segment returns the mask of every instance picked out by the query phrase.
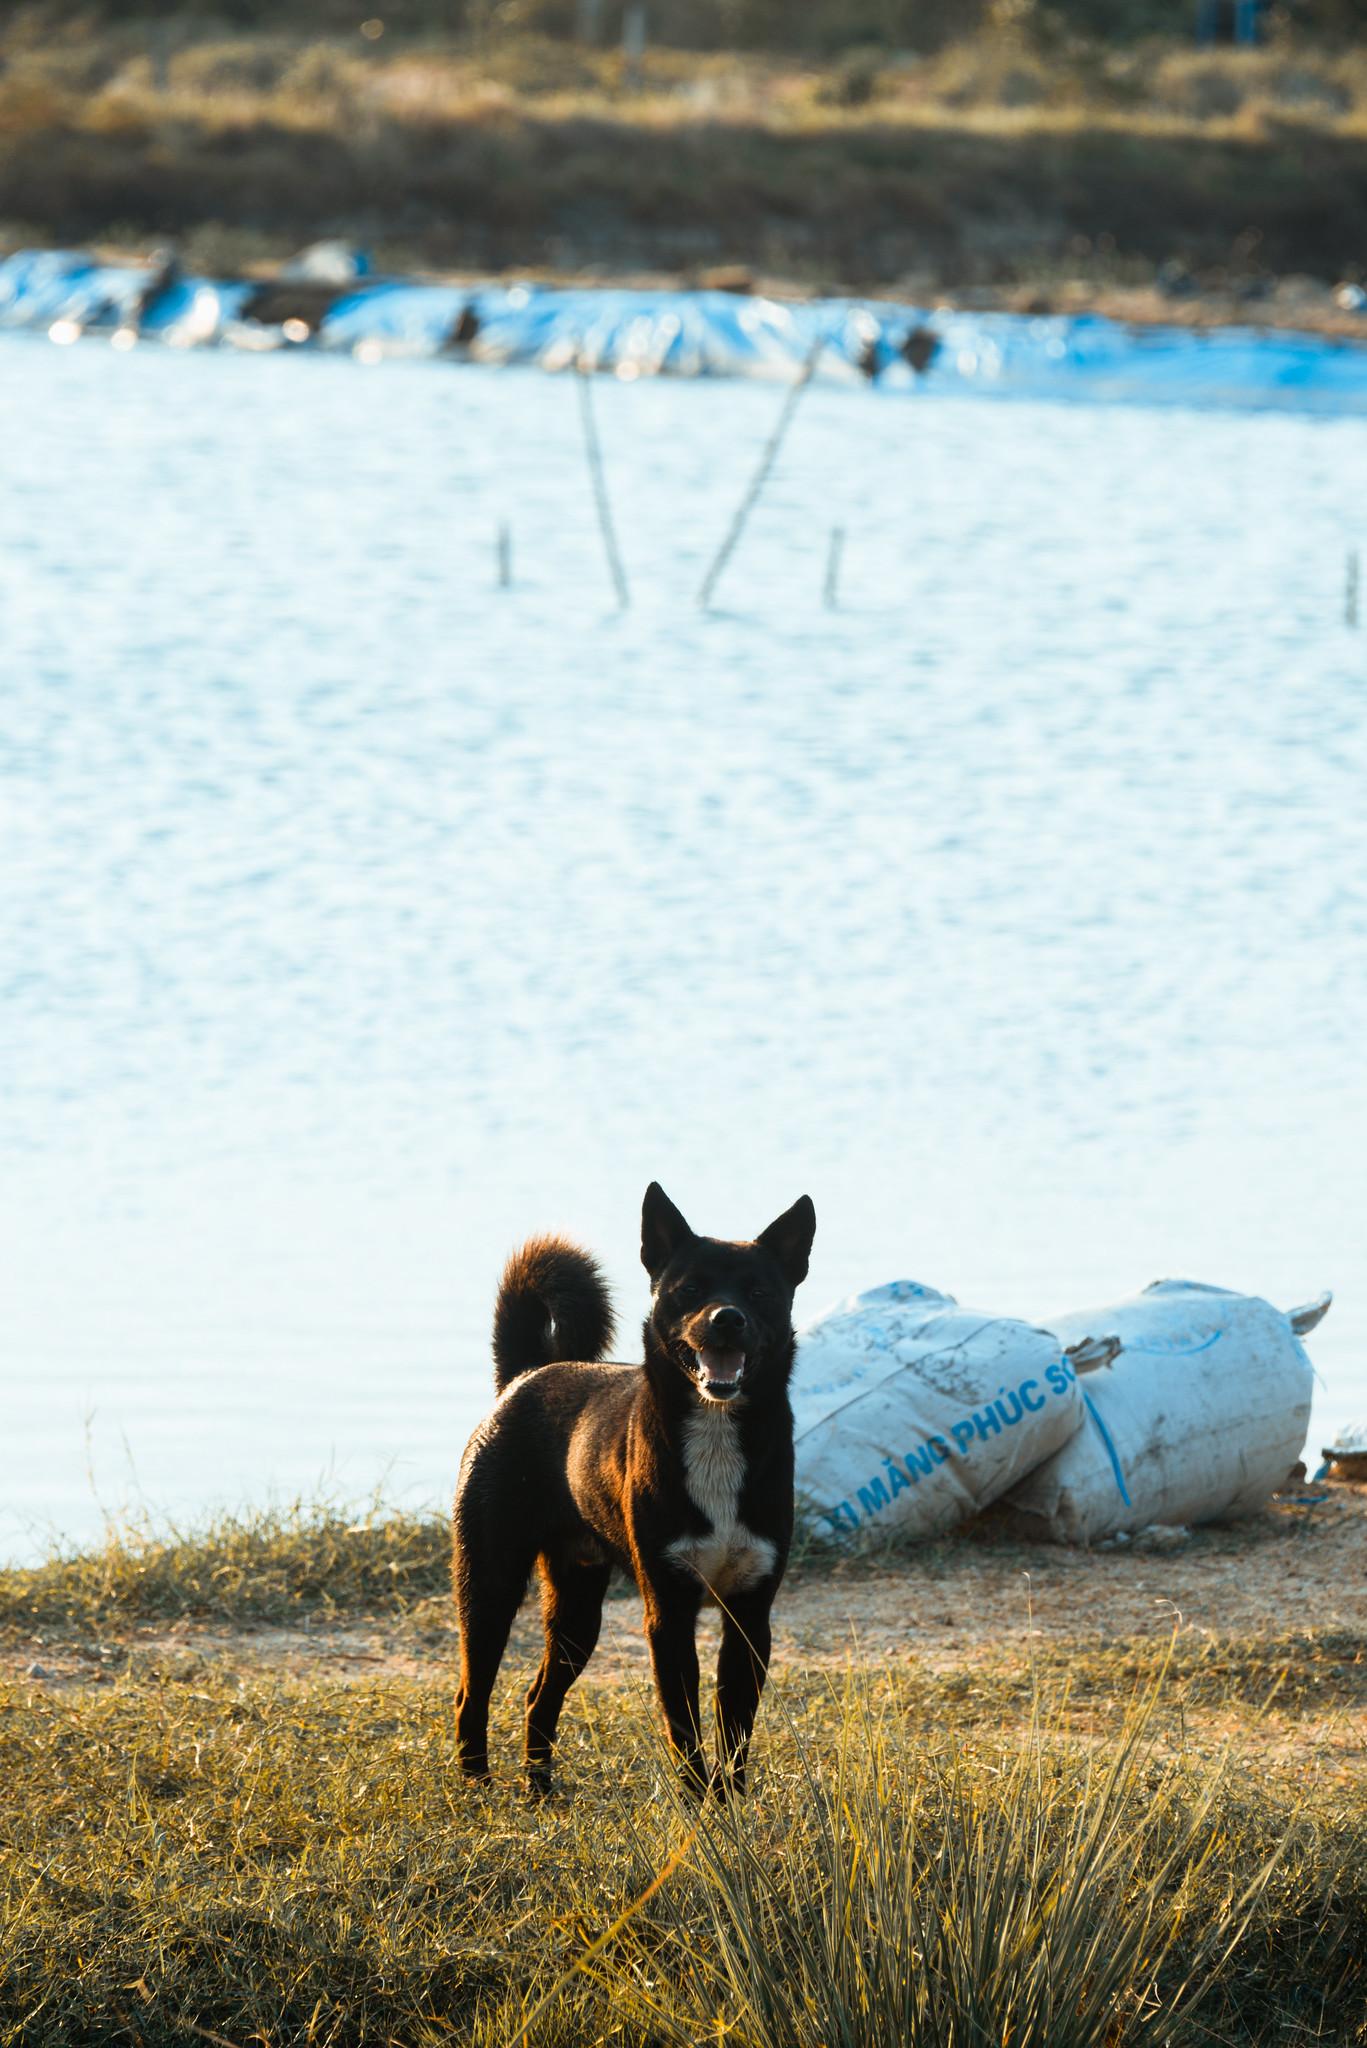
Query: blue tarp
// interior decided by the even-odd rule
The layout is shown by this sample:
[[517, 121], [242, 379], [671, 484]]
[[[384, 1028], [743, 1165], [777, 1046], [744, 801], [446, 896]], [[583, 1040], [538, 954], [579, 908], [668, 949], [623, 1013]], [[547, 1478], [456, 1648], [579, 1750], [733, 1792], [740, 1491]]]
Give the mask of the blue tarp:
[[[254, 285], [175, 277], [154, 291], [155, 273], [140, 267], [102, 265], [79, 252], [21, 252], [0, 263], [0, 325], [47, 331], [138, 334], [184, 345], [290, 346], [297, 342], [378, 361], [388, 355], [458, 354], [473, 360], [567, 368], [576, 362], [623, 377], [654, 374], [792, 379], [814, 356], [813, 375], [891, 392], [912, 390], [1329, 412], [1367, 412], [1367, 345], [1281, 331], [1128, 326], [1100, 316], [1036, 316], [921, 308], [882, 301], [832, 299], [795, 303], [719, 292], [491, 285], [462, 286], [379, 280], [340, 288], [316, 327], [269, 326], [241, 317]], [[934, 358], [919, 372], [903, 353], [909, 337], [931, 338]], [[462, 314], [477, 322], [472, 341], [454, 346]]]

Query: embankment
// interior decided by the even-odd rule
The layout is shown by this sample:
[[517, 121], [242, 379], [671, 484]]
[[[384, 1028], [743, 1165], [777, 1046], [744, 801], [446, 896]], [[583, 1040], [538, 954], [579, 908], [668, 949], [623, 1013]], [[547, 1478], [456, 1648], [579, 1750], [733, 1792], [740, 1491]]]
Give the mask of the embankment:
[[610, 59], [537, 44], [478, 57], [454, 47], [262, 36], [210, 41], [188, 29], [159, 67], [111, 29], [0, 50], [0, 222], [8, 241], [143, 243], [176, 237], [199, 268], [232, 268], [328, 235], [359, 239], [387, 269], [688, 277], [725, 265], [806, 286], [923, 295], [936, 287], [1132, 292], [1162, 276], [1181, 301], [1193, 275], [1259, 312], [1289, 273], [1335, 283], [1367, 260], [1367, 69], [1355, 58], [1157, 52], [1119, 77], [988, 45], [874, 72], [852, 106], [847, 74], [765, 60], [653, 55], [641, 90], [626, 90]]

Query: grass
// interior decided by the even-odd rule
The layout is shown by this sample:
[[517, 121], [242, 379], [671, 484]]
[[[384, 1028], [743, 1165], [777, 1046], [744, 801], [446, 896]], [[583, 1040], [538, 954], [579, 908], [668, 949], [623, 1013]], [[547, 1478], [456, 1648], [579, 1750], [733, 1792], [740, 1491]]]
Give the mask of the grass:
[[[471, 1793], [453, 1773], [446, 1663], [429, 1679], [342, 1681], [153, 1651], [107, 1663], [101, 1682], [56, 1686], [0, 1679], [0, 2044], [415, 2044], [457, 2041], [487, 2048], [726, 2042], [734, 2048], [1157, 2048], [1226, 2042], [1367, 2041], [1367, 1785], [1328, 1758], [1324, 1735], [1367, 1707], [1367, 1642], [1342, 1630], [1267, 1638], [1055, 1644], [959, 1670], [780, 1671], [762, 1710], [756, 1791], [742, 1806], [693, 1811], [676, 1796], [643, 1684], [582, 1685], [571, 1700], [562, 1740], [564, 1797], [530, 1806], [515, 1783], [521, 1673], [508, 1672], [495, 1712], [499, 1783]], [[444, 1529], [434, 1517], [350, 1516], [329, 1506], [228, 1521], [181, 1538], [112, 1534], [100, 1553], [0, 1575], [0, 1618], [11, 1642], [100, 1628], [131, 1645], [146, 1624], [197, 1615], [225, 1623], [431, 1612], [444, 1571]]]
[[[446, 1515], [399, 1509], [378, 1496], [359, 1504], [323, 1495], [239, 1513], [224, 1513], [186, 1529], [143, 1515], [107, 1522], [102, 1541], [93, 1549], [57, 1550], [36, 1566], [0, 1567], [0, 1643], [29, 1635], [34, 1628], [87, 1632], [185, 1620], [243, 1624], [407, 1615], [427, 1602], [449, 1599], [451, 1531]], [[833, 1557], [814, 1527], [799, 1521], [789, 1569], [827, 1568]]]
[[1119, 1739], [1099, 1752], [1063, 1753], [1036, 1720], [1018, 1746], [984, 1752], [931, 1743], [928, 1756], [909, 1755], [898, 1702], [856, 1685], [840, 1703], [834, 1759], [808, 1776], [803, 1840], [758, 1838], [748, 1818], [706, 1815], [693, 1856], [700, 1873], [704, 1942], [687, 1942], [695, 1961], [680, 1992], [643, 2001], [663, 2038], [692, 2043], [703, 2037], [708, 2013], [731, 2011], [737, 2042], [822, 2048], [834, 2039], [897, 2045], [1038, 2041], [1052, 2048], [1083, 2048], [1102, 2040], [1172, 2040], [1210, 1995], [1291, 1846], [1291, 1836], [1246, 1838], [1234, 1860], [1220, 1776], [1157, 1765], [1149, 1738], [1149, 1701], [1129, 1716]]
[[94, 1630], [184, 1618], [239, 1623], [282, 1621], [360, 1612], [379, 1615], [405, 1612], [416, 1602], [449, 1591], [450, 1530], [443, 1517], [399, 1512], [375, 1502], [362, 1508], [324, 1499], [217, 1518], [194, 1530], [160, 1529], [148, 1519], [108, 1525], [103, 1542], [94, 1550], [59, 1553], [38, 1566], [0, 1569], [0, 1640], [40, 1628]]
[[1163, 1750], [1147, 1698], [1117, 1734], [1067, 1742], [1047, 1708], [1014, 1725], [954, 1727], [948, 1704], [872, 1674], [841, 1689], [798, 1681], [768, 1703], [762, 1782], [745, 1808], [693, 1816], [675, 1799], [638, 1694], [585, 1688], [566, 1736], [575, 1797], [535, 1809], [509, 1788], [471, 1795], [453, 1778], [446, 1700], [425, 1686], [165, 1685], [132, 1680], [64, 1701], [0, 1692], [0, 2042], [389, 2042], [553, 2043], [729, 2041], [750, 2048], [1099, 2044], [1282, 2040], [1289, 2025], [1341, 2043], [1362, 2038], [1360, 1959], [1367, 1936], [1367, 1802], [1329, 1811], [1289, 1782], [1252, 1783], [1217, 1763]]
[[72, 27], [21, 11], [0, 35], [0, 219], [8, 237], [146, 243], [175, 234], [193, 261], [215, 268], [272, 258], [319, 234], [354, 235], [393, 268], [655, 271], [695, 277], [729, 264], [809, 283], [923, 291], [939, 280], [1000, 285], [1080, 276], [1098, 286], [1143, 284], [1167, 258], [1249, 281], [1269, 273], [1312, 271], [1332, 281], [1361, 262], [1359, 226], [1367, 201], [1367, 56], [1350, 48], [1204, 52], [1156, 39], [1120, 49], [1070, 36], [1049, 50], [1008, 31], [977, 34], [920, 59], [863, 49], [825, 63], [778, 56], [652, 51], [639, 91], [624, 79], [619, 55], [526, 35], [491, 36], [476, 44], [431, 36], [312, 36], [295, 26], [230, 37], [189, 17], [171, 21], [153, 57], [140, 25]]

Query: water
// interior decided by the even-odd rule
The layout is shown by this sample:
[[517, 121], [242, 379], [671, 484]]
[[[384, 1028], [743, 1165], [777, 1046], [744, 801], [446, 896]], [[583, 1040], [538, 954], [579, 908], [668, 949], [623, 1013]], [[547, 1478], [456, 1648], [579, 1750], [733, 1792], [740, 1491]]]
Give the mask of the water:
[[[657, 1176], [699, 1228], [748, 1235], [806, 1189], [820, 1221], [805, 1306], [906, 1273], [989, 1310], [1046, 1317], [1178, 1272], [1295, 1303], [1333, 1285], [1339, 1301], [1311, 1347], [1324, 1381], [1311, 1441], [1367, 1407], [1367, 1263], [1361, 1197], [1367, 1136], [1367, 638], [1342, 624], [1345, 550], [1363, 541], [1367, 422], [811, 392], [709, 618], [691, 602], [781, 400], [764, 386], [599, 382], [595, 394], [634, 605], [616, 616], [593, 517], [572, 382], [527, 372], [0, 341], [0, 1359], [0, 1553], [23, 1555], [131, 1503], [178, 1516], [330, 1483], [426, 1503], [447, 1494], [466, 1432], [488, 1401], [487, 1324], [500, 1259], [531, 1228], [566, 1226], [602, 1250], [631, 1330], [646, 1302], [635, 1251], [641, 1190]], [[820, 605], [830, 526], [847, 529], [839, 611]], [[511, 521], [516, 587], [495, 589], [494, 533]]]

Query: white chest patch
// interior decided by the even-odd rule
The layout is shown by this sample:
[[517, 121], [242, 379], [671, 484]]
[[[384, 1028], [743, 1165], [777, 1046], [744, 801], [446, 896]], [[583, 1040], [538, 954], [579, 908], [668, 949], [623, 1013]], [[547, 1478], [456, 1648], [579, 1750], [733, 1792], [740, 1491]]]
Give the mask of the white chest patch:
[[746, 1469], [734, 1416], [719, 1407], [701, 1406], [686, 1422], [684, 1434], [685, 1485], [691, 1500], [712, 1526], [709, 1533], [681, 1537], [668, 1547], [668, 1554], [702, 1579], [712, 1600], [757, 1584], [773, 1567], [776, 1555], [774, 1543], [751, 1532], [738, 1517], [738, 1504]]

